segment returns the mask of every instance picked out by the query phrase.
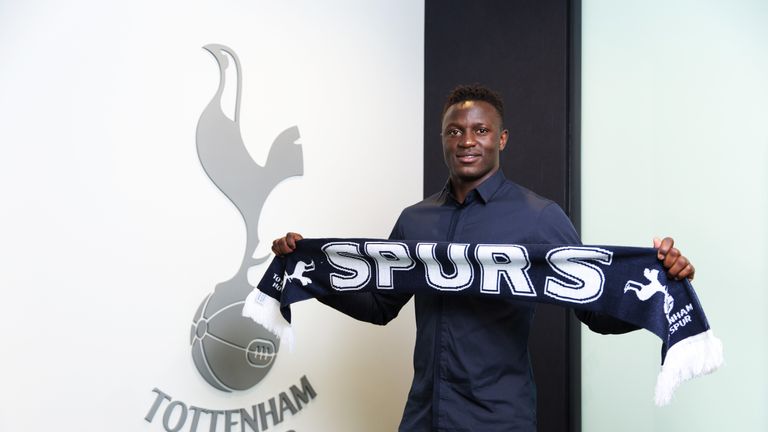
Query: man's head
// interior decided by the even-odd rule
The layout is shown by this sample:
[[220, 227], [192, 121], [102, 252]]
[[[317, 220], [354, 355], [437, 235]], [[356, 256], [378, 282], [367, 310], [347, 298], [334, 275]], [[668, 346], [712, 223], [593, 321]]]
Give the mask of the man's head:
[[452, 105], [467, 101], [483, 101], [488, 103], [493, 106], [499, 115], [500, 125], [503, 126], [504, 107], [503, 101], [500, 95], [494, 91], [477, 83], [469, 85], [460, 85], [454, 88], [448, 95], [442, 112], [443, 117]]
[[467, 193], [493, 174], [499, 167], [500, 151], [505, 147], [508, 133], [503, 127], [503, 102], [495, 92], [479, 85], [469, 85], [456, 87], [448, 96], [443, 112], [441, 136], [445, 161], [450, 173], [451, 183], [458, 199], [462, 200]]

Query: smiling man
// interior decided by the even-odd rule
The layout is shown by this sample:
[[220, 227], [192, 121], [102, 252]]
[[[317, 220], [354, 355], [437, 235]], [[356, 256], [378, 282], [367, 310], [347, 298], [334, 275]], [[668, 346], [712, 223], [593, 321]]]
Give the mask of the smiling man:
[[[536, 397], [527, 345], [535, 303], [495, 298], [419, 294], [414, 296], [417, 330], [414, 354], [414, 376], [399, 431], [536, 431]], [[442, 190], [403, 211], [390, 235], [391, 240], [408, 240], [503, 244], [580, 244], [580, 240], [572, 224], [558, 205], [506, 179], [499, 168], [500, 153], [506, 145], [509, 133], [503, 127], [504, 108], [501, 98], [489, 89], [477, 85], [456, 87], [449, 95], [443, 111], [442, 130], [442, 148], [450, 176]], [[375, 293], [346, 294], [318, 298], [324, 303], [354, 318], [377, 324], [385, 324], [396, 316], [411, 296]], [[693, 277], [694, 269], [673, 245], [672, 239], [667, 238], [654, 244], [671, 277]], [[601, 333], [621, 333], [634, 330], [633, 326], [607, 316], [580, 311], [577, 316], [592, 329]], [[301, 236], [295, 232], [273, 241], [273, 251], [279, 255], [292, 252]]]
[[450, 104], [451, 100], [444, 111], [442, 129], [442, 137], [444, 157], [449, 171], [454, 195], [458, 202], [463, 202], [467, 194], [478, 186], [499, 169], [499, 155], [506, 145], [508, 133], [503, 127], [500, 111], [503, 107], [495, 107], [493, 98], [489, 101], [481, 100], [465, 100]]

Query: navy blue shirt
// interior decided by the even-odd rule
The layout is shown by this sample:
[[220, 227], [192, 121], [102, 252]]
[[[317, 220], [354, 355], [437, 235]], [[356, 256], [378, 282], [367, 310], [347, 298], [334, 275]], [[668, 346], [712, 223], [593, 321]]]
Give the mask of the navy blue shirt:
[[[399, 431], [536, 431], [536, 407], [535, 390], [527, 346], [530, 327], [534, 312], [534, 303], [476, 297], [419, 294], [414, 297], [417, 331], [414, 355], [414, 377]], [[389, 237], [394, 240], [412, 240], [510, 244], [580, 244], [579, 238], [570, 221], [558, 205], [506, 179], [500, 170], [468, 195], [463, 203], [458, 203], [451, 194], [449, 184], [440, 192], [404, 210]], [[357, 319], [382, 324], [394, 318], [411, 296], [374, 293], [356, 293], [326, 297], [319, 300]], [[583, 320], [590, 320], [591, 316], [579, 316]], [[611, 331], [610, 322], [604, 332]]]

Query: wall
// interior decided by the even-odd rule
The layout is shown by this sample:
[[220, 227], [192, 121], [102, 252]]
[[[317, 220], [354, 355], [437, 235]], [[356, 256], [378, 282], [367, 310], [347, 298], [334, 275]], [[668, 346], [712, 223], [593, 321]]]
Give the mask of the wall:
[[[195, 369], [190, 355], [189, 334], [193, 314], [204, 297], [237, 271], [245, 245], [245, 224], [232, 204], [205, 175], [195, 149], [196, 120], [217, 89], [218, 67], [203, 45], [220, 42], [234, 48], [241, 60], [244, 75], [240, 132], [253, 159], [263, 164], [271, 141], [284, 129], [297, 124], [304, 153], [304, 175], [284, 181], [267, 200], [258, 229], [262, 242], [255, 255], [267, 253], [271, 240], [291, 229], [313, 237], [346, 236], [385, 237], [402, 207], [420, 199], [422, 190], [423, 2], [403, 1], [223, 1], [117, 2], [36, 0], [28, 2], [0, 2], [0, 114], [1, 118], [0, 194], [3, 204], [0, 228], [0, 280], [5, 328], [0, 359], [0, 431], [157, 431], [174, 429], [182, 412], [178, 404], [163, 427], [163, 416], [170, 402], [165, 400], [150, 423], [145, 419], [160, 390], [186, 405], [216, 410], [247, 408], [279, 396], [306, 376], [318, 396], [269, 431], [394, 430], [399, 420], [412, 374], [413, 313], [409, 306], [395, 322], [383, 329], [358, 323], [311, 301], [294, 309], [297, 349], [291, 354], [283, 346], [268, 377], [248, 391], [225, 393], [210, 387]], [[212, 414], [200, 417], [199, 430], [207, 430]], [[226, 430], [224, 413], [216, 419], [217, 430]], [[190, 413], [181, 430], [193, 430]]]
[[646, 332], [617, 337], [599, 336], [583, 330], [583, 431], [767, 430], [768, 378], [764, 369], [768, 359], [765, 312], [768, 296], [761, 272], [768, 260], [768, 187], [768, 132], [766, 128], [768, 89], [768, 3], [761, 1], [706, 2], [696, 1], [583, 1], [582, 90], [582, 169], [583, 241], [595, 244], [650, 245], [654, 235], [671, 235], [697, 268], [695, 286], [714, 330], [724, 343], [726, 366], [714, 374], [682, 385], [669, 407], [655, 408], [651, 400], [659, 365], [659, 340]]

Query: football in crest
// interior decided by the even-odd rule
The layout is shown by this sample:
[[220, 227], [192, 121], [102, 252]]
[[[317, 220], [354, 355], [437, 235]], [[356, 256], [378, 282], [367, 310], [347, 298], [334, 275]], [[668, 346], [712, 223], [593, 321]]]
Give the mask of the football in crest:
[[279, 349], [279, 339], [249, 318], [241, 316], [244, 300], [228, 298], [225, 292], [217, 290], [204, 299], [194, 316], [190, 334], [190, 340], [194, 364], [204, 379], [212, 386], [223, 391], [246, 390], [254, 386], [266, 376], [273, 364]]

